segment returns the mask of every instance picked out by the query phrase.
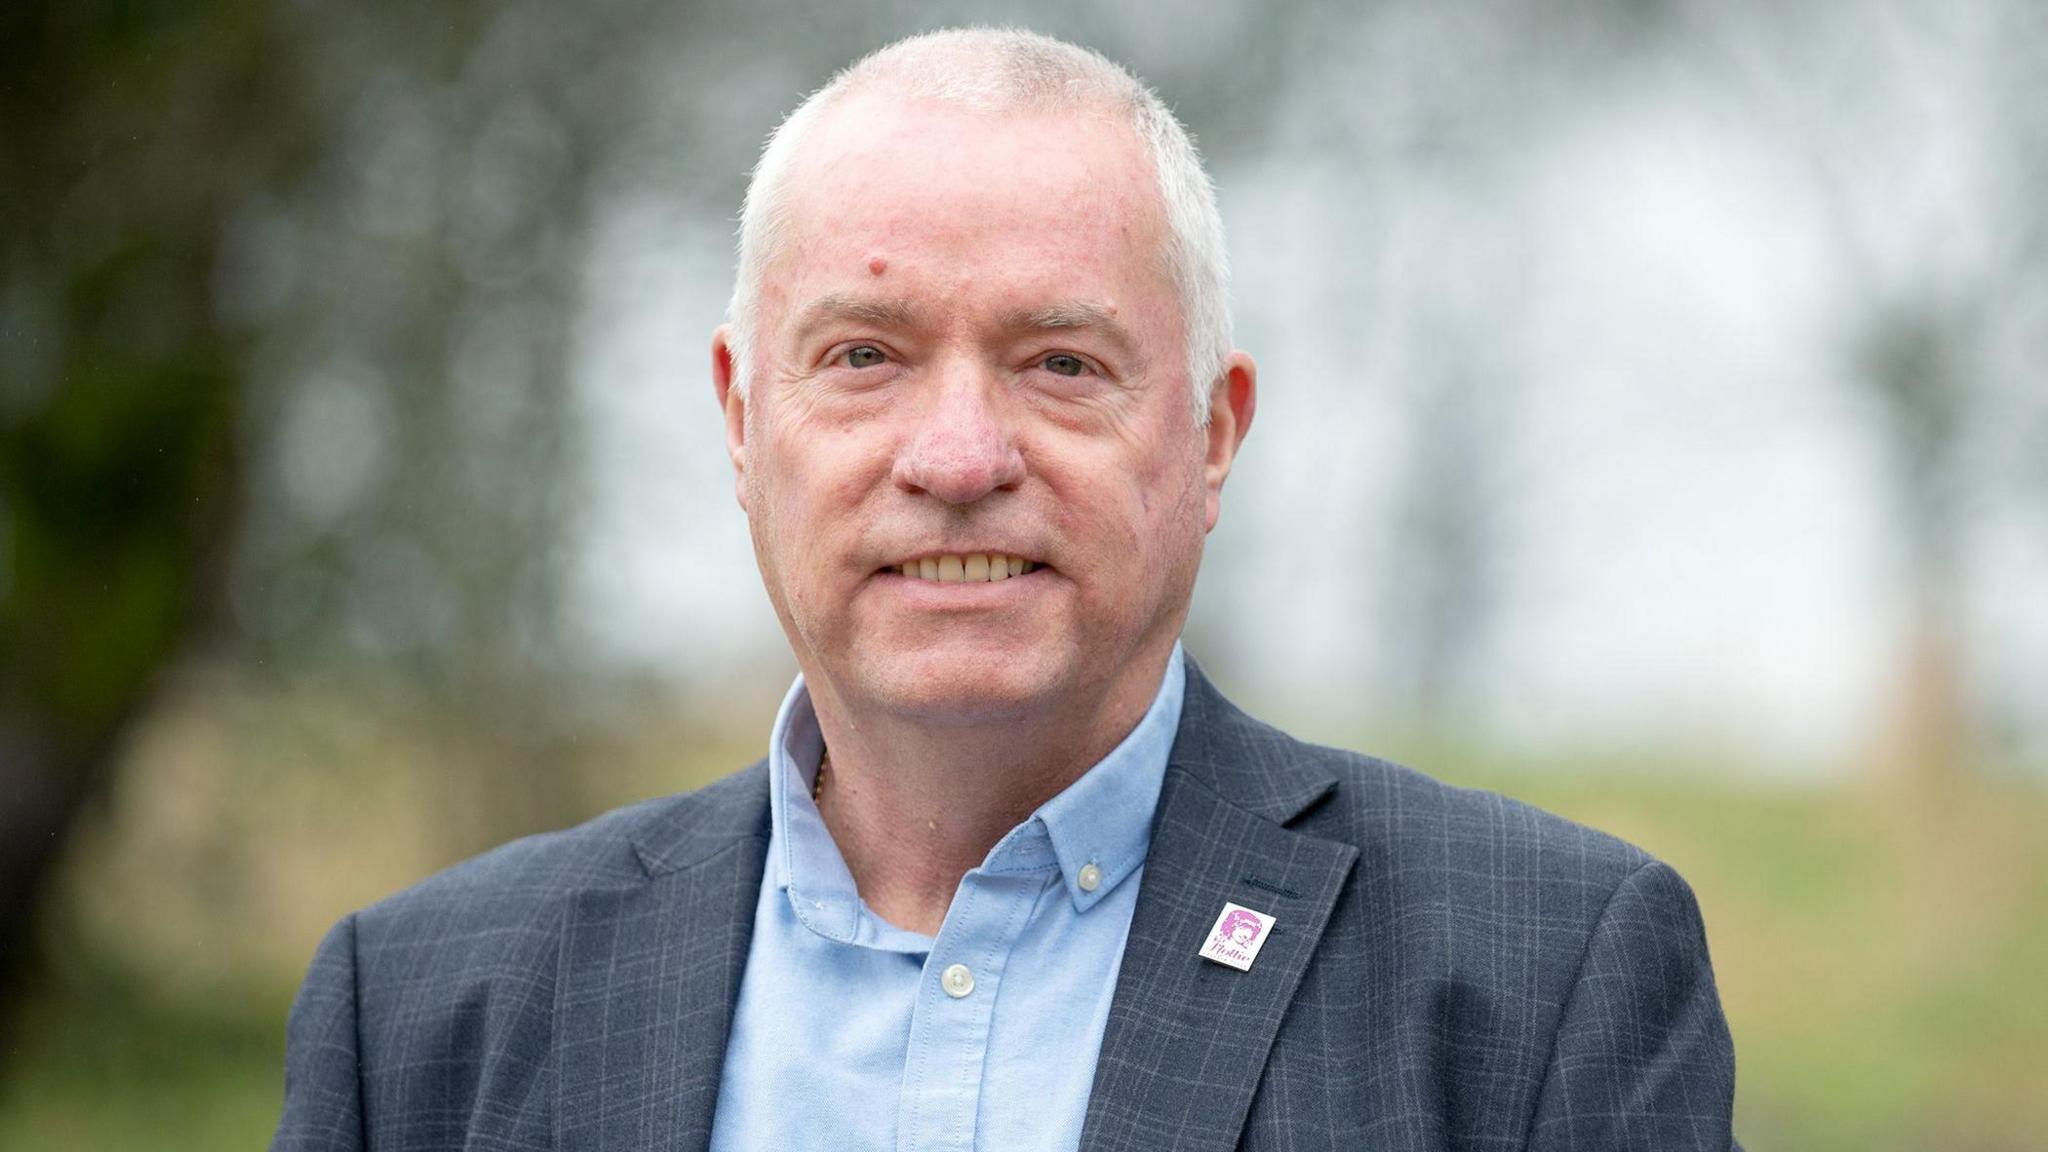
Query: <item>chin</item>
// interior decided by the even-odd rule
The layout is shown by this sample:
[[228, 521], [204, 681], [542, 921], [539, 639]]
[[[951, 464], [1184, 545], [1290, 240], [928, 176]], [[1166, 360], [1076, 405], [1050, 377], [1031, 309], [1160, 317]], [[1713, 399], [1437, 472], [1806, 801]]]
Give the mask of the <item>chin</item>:
[[877, 705], [897, 714], [942, 723], [970, 724], [997, 721], [1028, 712], [1057, 695], [1066, 684], [1064, 663], [1051, 653], [1031, 648], [990, 649], [980, 646], [941, 644], [906, 652], [866, 653], [852, 673]]

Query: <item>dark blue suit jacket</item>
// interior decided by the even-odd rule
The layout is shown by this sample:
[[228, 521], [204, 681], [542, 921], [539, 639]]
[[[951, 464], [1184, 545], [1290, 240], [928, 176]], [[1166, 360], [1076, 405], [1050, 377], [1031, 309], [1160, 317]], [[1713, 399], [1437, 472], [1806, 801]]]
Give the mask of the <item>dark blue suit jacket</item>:
[[[1730, 1149], [1734, 1059], [1694, 898], [1675, 872], [1631, 846], [1495, 795], [1452, 788], [1386, 762], [1300, 743], [1236, 710], [1190, 663], [1186, 698], [1080, 1141], [1088, 1152], [1152, 1149]], [[730, 1020], [744, 966], [769, 829], [766, 770], [759, 764], [700, 791], [619, 810], [578, 828], [516, 842], [345, 919], [322, 943], [292, 1013], [279, 1150], [705, 1150]], [[1248, 973], [1199, 959], [1196, 953], [1225, 900], [1272, 912], [1278, 923]]]

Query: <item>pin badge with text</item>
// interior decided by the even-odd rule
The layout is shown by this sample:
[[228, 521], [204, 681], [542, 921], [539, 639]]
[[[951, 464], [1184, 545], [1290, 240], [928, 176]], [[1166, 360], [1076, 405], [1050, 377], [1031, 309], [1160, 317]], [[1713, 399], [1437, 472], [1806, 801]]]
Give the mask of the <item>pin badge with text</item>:
[[1272, 917], [1234, 903], [1227, 902], [1199, 953], [1204, 958], [1244, 971], [1249, 971], [1275, 922]]

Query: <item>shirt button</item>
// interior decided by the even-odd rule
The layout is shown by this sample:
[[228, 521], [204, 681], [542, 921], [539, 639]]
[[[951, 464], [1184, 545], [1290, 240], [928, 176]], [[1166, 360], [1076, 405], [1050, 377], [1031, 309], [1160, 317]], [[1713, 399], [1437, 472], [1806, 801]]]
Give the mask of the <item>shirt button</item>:
[[1084, 892], [1093, 892], [1099, 887], [1102, 878], [1101, 871], [1097, 865], [1091, 862], [1085, 865], [1079, 870], [1076, 880], [1078, 887]]
[[941, 986], [949, 996], [956, 999], [963, 998], [972, 993], [975, 983], [971, 970], [963, 964], [956, 963], [946, 967], [941, 976]]

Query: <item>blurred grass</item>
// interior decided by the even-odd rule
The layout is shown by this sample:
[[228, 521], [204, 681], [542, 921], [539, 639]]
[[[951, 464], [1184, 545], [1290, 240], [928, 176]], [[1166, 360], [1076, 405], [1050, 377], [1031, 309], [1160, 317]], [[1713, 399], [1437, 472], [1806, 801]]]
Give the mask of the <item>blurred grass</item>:
[[273, 997], [252, 1002], [172, 1005], [142, 988], [87, 982], [45, 982], [31, 992], [19, 1031], [0, 1071], [0, 1148], [13, 1152], [64, 1152], [105, 1149], [209, 1150], [265, 1147], [276, 1121], [283, 1086], [281, 1022], [286, 1005]]
[[[1405, 757], [1457, 783], [1494, 788], [1638, 842], [1679, 868], [1698, 892], [1738, 1050], [1738, 1132], [1752, 1149], [2005, 1151], [2048, 1148], [2048, 789], [2039, 778], [1988, 771], [1939, 782], [1870, 777], [1795, 786], [1735, 779], [1714, 766], [1546, 760], [1410, 747]], [[30, 991], [25, 1023], [0, 1061], [0, 1150], [263, 1147], [279, 1106], [284, 1005], [319, 932], [338, 915], [472, 849], [470, 828], [451, 839], [435, 812], [464, 807], [470, 792], [434, 783], [456, 761], [493, 754], [395, 714], [351, 721], [289, 707], [223, 704], [215, 693], [200, 714], [162, 723], [138, 745], [132, 778], [81, 845], [56, 925], [54, 973]], [[710, 737], [703, 717], [640, 725], [628, 740], [584, 746], [569, 771], [595, 783], [585, 799], [591, 810], [696, 782], [749, 759], [751, 739]], [[725, 732], [765, 732], [768, 717], [749, 713], [716, 720]], [[248, 804], [291, 815], [283, 823], [249, 818]], [[679, 765], [675, 748], [704, 753]]]

